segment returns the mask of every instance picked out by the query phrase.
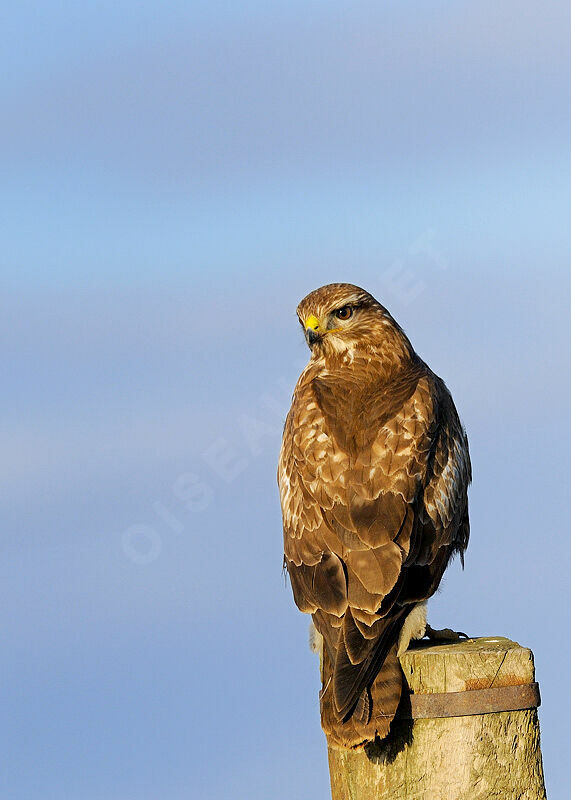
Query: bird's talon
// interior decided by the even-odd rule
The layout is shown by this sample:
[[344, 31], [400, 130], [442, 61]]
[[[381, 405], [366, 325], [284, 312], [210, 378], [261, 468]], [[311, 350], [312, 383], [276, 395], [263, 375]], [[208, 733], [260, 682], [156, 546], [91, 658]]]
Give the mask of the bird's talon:
[[468, 635], [461, 631], [457, 632], [449, 628], [439, 629], [440, 630], [434, 629], [429, 624], [426, 627], [425, 637], [433, 641], [441, 642], [452, 641], [452, 642], [470, 638]]

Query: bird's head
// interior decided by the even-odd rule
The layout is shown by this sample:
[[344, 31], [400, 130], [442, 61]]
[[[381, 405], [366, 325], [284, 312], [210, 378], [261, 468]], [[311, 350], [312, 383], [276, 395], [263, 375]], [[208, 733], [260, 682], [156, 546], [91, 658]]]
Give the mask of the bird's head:
[[305, 338], [314, 355], [342, 354], [359, 349], [373, 350], [381, 346], [384, 341], [397, 335], [406, 338], [387, 310], [369, 293], [355, 285], [343, 283], [336, 283], [324, 286], [312, 292], [301, 301], [297, 308], [297, 314], [304, 331]]

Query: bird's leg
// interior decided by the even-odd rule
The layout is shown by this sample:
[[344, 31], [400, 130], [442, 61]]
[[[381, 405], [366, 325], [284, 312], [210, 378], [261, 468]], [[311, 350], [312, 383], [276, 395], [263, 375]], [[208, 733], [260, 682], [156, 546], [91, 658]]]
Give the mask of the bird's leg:
[[462, 632], [457, 632], [450, 629], [451, 628], [446, 628], [438, 630], [434, 629], [428, 624], [426, 626], [425, 637], [432, 641], [439, 642], [454, 642], [470, 638], [468, 635]]

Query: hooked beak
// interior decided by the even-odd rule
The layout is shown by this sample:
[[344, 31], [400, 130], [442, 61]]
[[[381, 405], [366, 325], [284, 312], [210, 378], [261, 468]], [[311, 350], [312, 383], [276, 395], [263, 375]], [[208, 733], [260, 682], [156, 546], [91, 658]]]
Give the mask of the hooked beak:
[[313, 315], [310, 315], [305, 322], [305, 335], [309, 346], [312, 347], [321, 337], [319, 320]]

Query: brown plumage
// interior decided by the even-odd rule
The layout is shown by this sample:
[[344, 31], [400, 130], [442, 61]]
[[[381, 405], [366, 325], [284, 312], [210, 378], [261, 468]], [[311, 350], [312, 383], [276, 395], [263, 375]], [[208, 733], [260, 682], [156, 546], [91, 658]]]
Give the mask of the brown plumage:
[[278, 475], [283, 515], [285, 560], [297, 607], [313, 616], [314, 625], [323, 638], [321, 709], [322, 725], [331, 743], [352, 747], [386, 736], [401, 696], [402, 677], [396, 651], [406, 649], [411, 637], [423, 636], [426, 622], [423, 606], [404, 624], [412, 610], [435, 593], [451, 555], [464, 553], [469, 535], [467, 492], [471, 471], [466, 437], [447, 387], [414, 352], [407, 337], [386, 309], [364, 290], [349, 284], [330, 284], [310, 293], [296, 309], [311, 350], [311, 359], [298, 380], [285, 426]]

